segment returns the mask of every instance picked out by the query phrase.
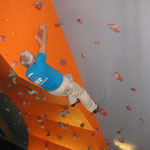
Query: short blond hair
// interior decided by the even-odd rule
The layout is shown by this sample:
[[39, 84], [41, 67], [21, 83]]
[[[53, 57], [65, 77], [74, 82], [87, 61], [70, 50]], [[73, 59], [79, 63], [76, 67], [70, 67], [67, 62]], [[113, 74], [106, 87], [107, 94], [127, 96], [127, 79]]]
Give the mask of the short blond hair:
[[[26, 51], [22, 52], [19, 58], [20, 59], [20, 63], [24, 66], [28, 68], [31, 64], [32, 66], [33, 61], [35, 58], [33, 54], [34, 53], [32, 53], [28, 50], [24, 50]], [[22, 58], [26, 58], [24, 57], [29, 58], [26, 60]]]

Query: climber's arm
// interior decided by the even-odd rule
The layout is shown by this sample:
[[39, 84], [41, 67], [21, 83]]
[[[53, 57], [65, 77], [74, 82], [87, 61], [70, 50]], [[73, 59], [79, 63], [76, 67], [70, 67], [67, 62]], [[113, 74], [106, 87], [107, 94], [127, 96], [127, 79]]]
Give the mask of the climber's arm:
[[39, 52], [45, 53], [46, 51], [47, 35], [47, 29], [46, 25], [42, 24], [44, 25], [41, 25], [40, 27], [42, 31], [41, 44], [39, 48]]
[[36, 34], [35, 39], [38, 41], [39, 45], [39, 52], [45, 53], [46, 51], [47, 36], [47, 26], [44, 24], [43, 23], [40, 27], [40, 31]]

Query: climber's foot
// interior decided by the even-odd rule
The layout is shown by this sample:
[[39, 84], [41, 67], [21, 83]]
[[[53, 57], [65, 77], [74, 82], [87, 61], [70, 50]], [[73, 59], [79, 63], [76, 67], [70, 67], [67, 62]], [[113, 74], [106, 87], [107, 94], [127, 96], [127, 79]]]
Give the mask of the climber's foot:
[[99, 106], [97, 104], [97, 108], [92, 112], [96, 114], [99, 110]]
[[76, 104], [80, 103], [80, 99], [77, 98], [77, 100], [73, 105], [72, 103], [71, 107], [75, 107]]

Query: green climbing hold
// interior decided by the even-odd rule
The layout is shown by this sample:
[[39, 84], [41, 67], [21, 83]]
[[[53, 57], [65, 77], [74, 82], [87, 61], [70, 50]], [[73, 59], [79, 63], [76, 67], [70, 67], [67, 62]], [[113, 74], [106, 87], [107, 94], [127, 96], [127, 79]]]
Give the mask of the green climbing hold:
[[14, 84], [16, 84], [16, 77], [12, 77], [11, 79], [12, 79]]
[[18, 94], [19, 95], [23, 95], [23, 92], [19, 91]]
[[80, 126], [82, 128], [86, 125], [83, 123], [81, 123]]
[[91, 136], [95, 136], [94, 132], [93, 134], [92, 132]]
[[105, 148], [102, 148], [102, 150], [105, 150]]
[[69, 114], [69, 111], [67, 110], [63, 111], [67, 114]]
[[61, 111], [60, 114], [64, 114], [65, 112], [66, 111]]
[[31, 95], [36, 94], [38, 94], [38, 92], [34, 90], [32, 90], [30, 91], [27, 92]]
[[60, 128], [64, 128], [64, 124], [61, 122], [58, 123]]
[[10, 83], [9, 85], [8, 83], [6, 87], [8, 88], [11, 87]]
[[60, 136], [59, 138], [58, 136], [57, 140], [61, 140]]
[[50, 134], [50, 133], [48, 133], [47, 135], [49, 138]]
[[36, 100], [40, 100], [40, 97], [36, 96], [35, 98]]
[[88, 150], [92, 150], [92, 148], [90, 147], [88, 147]]

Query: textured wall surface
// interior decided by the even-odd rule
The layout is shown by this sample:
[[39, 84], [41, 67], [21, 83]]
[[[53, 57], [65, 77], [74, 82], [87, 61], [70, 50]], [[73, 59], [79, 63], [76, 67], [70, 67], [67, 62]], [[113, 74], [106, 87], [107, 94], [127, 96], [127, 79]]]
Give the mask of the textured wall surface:
[[[150, 98], [149, 94], [150, 84], [149, 85], [150, 69], [149, 65], [150, 63], [150, 21], [148, 17], [150, 13], [150, 1], [146, 0], [97, 0], [93, 1], [89, 0], [53, 0], [53, 2], [65, 35], [71, 50], [84, 84], [89, 93], [102, 108], [101, 114], [96, 115], [105, 138], [110, 150], [149, 150], [150, 130], [150, 121], [149, 117], [150, 111]], [[113, 27], [108, 24], [112, 24], [119, 25]]]

